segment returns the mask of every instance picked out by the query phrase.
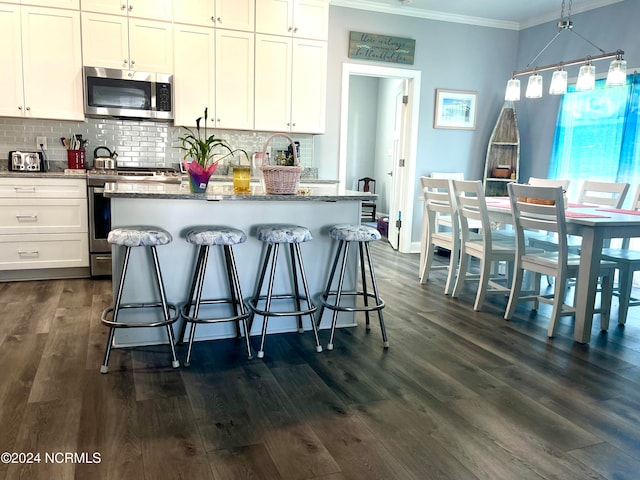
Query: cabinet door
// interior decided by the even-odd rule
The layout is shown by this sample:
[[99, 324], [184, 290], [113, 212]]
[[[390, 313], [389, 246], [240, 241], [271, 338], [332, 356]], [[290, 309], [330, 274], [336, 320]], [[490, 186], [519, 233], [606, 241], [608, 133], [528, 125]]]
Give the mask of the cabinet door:
[[128, 13], [130, 17], [143, 18], [172, 22], [172, 0], [128, 0]]
[[208, 107], [212, 120], [215, 120], [215, 30], [211, 28], [175, 24], [174, 29], [174, 89], [175, 115], [174, 124], [183, 126], [196, 127], [196, 118], [203, 116], [204, 108]]
[[171, 23], [131, 18], [129, 20], [129, 36], [130, 68], [140, 71], [149, 72], [171, 73], [173, 70], [173, 32]]
[[217, 128], [236, 129], [253, 129], [254, 119], [254, 33], [216, 29], [216, 121]]
[[22, 69], [21, 38], [20, 5], [0, 4], [0, 46], [0, 64], [4, 68], [0, 78], [0, 116], [6, 116], [19, 117], [23, 116], [24, 108]]
[[[206, 26], [213, 26], [215, 23], [215, 6], [213, 0], [173, 0], [173, 8], [174, 22], [188, 24]], [[231, 0], [235, 3], [236, 0]]]
[[216, 27], [220, 28], [253, 32], [255, 28], [255, 4], [254, 0], [215, 0]]
[[82, 33], [84, 65], [120, 69], [129, 69], [128, 19], [124, 17], [82, 12]]
[[326, 105], [326, 76], [327, 54], [327, 42], [321, 41], [294, 39], [292, 57], [291, 132], [324, 133], [325, 127]]
[[83, 12], [92, 12], [127, 16], [127, 0], [82, 0], [81, 8]]
[[292, 39], [287, 37], [256, 34], [255, 114], [255, 130], [290, 131], [291, 95], [291, 61]]
[[293, 17], [293, 37], [323, 40], [327, 40], [328, 36], [328, 18], [329, 6], [327, 0], [294, 0]]
[[291, 35], [293, 28], [293, 4], [292, 0], [256, 0], [255, 5], [255, 12], [256, 24], [255, 29], [256, 33], [263, 33], [279, 35]]
[[30, 110], [28, 116], [38, 118], [84, 120], [83, 100], [82, 63], [80, 16], [79, 11], [33, 7], [22, 7], [22, 25], [23, 69], [25, 96], [25, 103]]

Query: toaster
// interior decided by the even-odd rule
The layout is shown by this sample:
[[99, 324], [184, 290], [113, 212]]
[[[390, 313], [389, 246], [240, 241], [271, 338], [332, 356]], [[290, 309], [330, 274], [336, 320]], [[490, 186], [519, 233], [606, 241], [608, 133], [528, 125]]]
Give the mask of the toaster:
[[41, 152], [33, 152], [9, 151], [8, 168], [10, 171], [33, 172], [37, 172], [44, 171], [43, 157]]

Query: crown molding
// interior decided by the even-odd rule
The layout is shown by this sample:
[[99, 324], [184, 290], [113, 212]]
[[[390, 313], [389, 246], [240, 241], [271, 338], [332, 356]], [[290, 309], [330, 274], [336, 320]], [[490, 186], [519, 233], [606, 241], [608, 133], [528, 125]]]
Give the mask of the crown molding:
[[[559, 12], [529, 19], [525, 22], [505, 21], [481, 17], [477, 17], [422, 9], [400, 4], [396, 5], [386, 4], [369, 0], [330, 0], [330, 5], [335, 6], [365, 10], [396, 15], [400, 15], [440, 21], [511, 30], [521, 30], [559, 19]], [[586, 0], [571, 11], [572, 15], [621, 2], [625, 0]]]

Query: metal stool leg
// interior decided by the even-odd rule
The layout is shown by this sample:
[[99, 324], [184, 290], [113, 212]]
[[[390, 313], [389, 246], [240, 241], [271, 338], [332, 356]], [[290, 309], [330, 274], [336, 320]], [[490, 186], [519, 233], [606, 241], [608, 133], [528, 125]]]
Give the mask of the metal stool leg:
[[[294, 302], [296, 309], [296, 311], [300, 311], [300, 297], [298, 283], [298, 278], [295, 257], [294, 248], [294, 244], [289, 244], [289, 249], [290, 253], [292, 274], [294, 294]], [[302, 320], [302, 315], [297, 315], [298, 333], [304, 333], [304, 330]]]
[[[156, 279], [161, 299], [163, 313], [165, 321], [169, 322], [170, 318], [166, 296], [158, 259], [156, 247], [151, 245], [151, 249], [156, 275]], [[167, 333], [172, 355], [172, 364], [173, 368], [177, 368], [181, 365], [177, 359], [174, 342], [174, 337], [171, 323], [166, 325]]]
[[[327, 300], [333, 280], [340, 255], [341, 250], [344, 242], [340, 241], [338, 244], [334, 258], [327, 285], [322, 295], [322, 300]], [[325, 306], [321, 301], [321, 305], [318, 317], [317, 318], [316, 323], [318, 327], [320, 326]]]
[[[363, 293], [363, 300], [365, 308], [369, 307], [368, 306], [368, 291], [367, 286], [365, 265], [364, 258], [363, 246], [363, 242], [359, 242], [358, 248], [359, 252], [360, 266], [362, 283]], [[365, 309], [365, 327], [367, 331], [370, 331], [370, 318], [369, 311]]]
[[[276, 264], [279, 248], [279, 244], [273, 244], [273, 255], [271, 259], [271, 267], [265, 306], [265, 311], [269, 311], [271, 306], [271, 302], [275, 277]], [[264, 358], [264, 346], [268, 321], [268, 315], [264, 315], [261, 335], [260, 347], [256, 357], [260, 358]], [[265, 260], [265, 264], [263, 268], [263, 274], [268, 261], [268, 255]], [[259, 296], [259, 290], [258, 292], [258, 298]], [[257, 303], [260, 300], [256, 300]]]
[[[240, 298], [237, 293], [230, 268], [230, 255], [232, 255], [232, 248], [228, 245], [223, 245], [223, 252], [225, 269], [227, 276], [227, 284], [229, 288], [230, 294], [230, 302], [235, 316], [237, 317], [240, 313], [238, 298]], [[236, 338], [241, 338], [240, 320], [236, 320], [234, 323], [236, 331]]]
[[[295, 243], [295, 253], [299, 264], [302, 281], [308, 310], [312, 310], [312, 304], [306, 276], [302, 260], [300, 245], [299, 243]], [[316, 344], [316, 350], [318, 353], [322, 352], [322, 348], [319, 341], [318, 331], [316, 325], [313, 315], [313, 313], [309, 313], [312, 328]], [[292, 263], [295, 263], [295, 261], [292, 257]]]
[[[335, 305], [339, 305], [341, 300], [347, 261], [350, 242], [346, 242], [340, 241], [340, 244], [344, 243], [344, 250], [342, 255], [342, 259], [339, 276], [338, 286], [335, 294], [336, 296]], [[327, 345], [327, 350], [333, 350], [334, 346], [333, 342], [335, 331], [338, 315], [338, 309], [333, 309], [333, 311], [329, 343]], [[336, 257], [336, 262], [340, 253], [340, 249], [339, 247]]]
[[[186, 314], [190, 314], [191, 306], [192, 301], [200, 280], [204, 275], [200, 274], [203, 264], [204, 246], [201, 246], [198, 250], [196, 263], [192, 280], [189, 291], [188, 297], [188, 302], [189, 302], [186, 306], [187, 310]], [[178, 339], [178, 345], [182, 345], [184, 341], [184, 337], [185, 335], [188, 322], [186, 321], [187, 320], [183, 321]], [[193, 324], [191, 327], [193, 328]]]
[[[119, 283], [114, 306], [113, 321], [116, 322], [119, 311], [122, 298], [123, 289], [130, 256], [131, 247], [124, 247], [126, 248], [124, 257], [122, 274]], [[100, 368], [100, 373], [108, 373], [108, 364], [115, 333], [115, 327], [110, 327], [108, 340], [104, 357], [103, 363]]]
[[[272, 248], [272, 244], [268, 244], [262, 266], [261, 271], [253, 300], [253, 306], [257, 307], [259, 300], [260, 293], [263, 285], [269, 260], [271, 254]], [[255, 313], [252, 308], [251, 310], [248, 323], [249, 329], [250, 332], [251, 330]]]
[[[377, 305], [381, 305], [381, 300], [378, 289], [372, 260], [371, 258], [369, 244], [365, 242], [365, 249], [368, 262], [370, 275], [373, 288], [374, 292], [374, 297]], [[383, 318], [382, 308], [377, 308], [379, 320], [383, 342], [383, 346], [385, 349], [389, 347], [389, 343]]]
[[[235, 260], [232, 248], [228, 246], [228, 252], [226, 260], [227, 269], [230, 273], [230, 284], [231, 296], [235, 301], [235, 315], [246, 315], [247, 309], [243, 300], [239, 278], [237, 271]], [[250, 338], [247, 320], [247, 318], [242, 318], [242, 324], [244, 332], [245, 342], [249, 361], [253, 358], [250, 343]]]
[[[192, 303], [194, 292], [195, 294], [195, 302], [193, 306], [193, 317], [198, 318], [202, 296], [202, 292], [204, 284], [204, 279], [206, 272], [206, 267], [208, 259], [209, 249], [209, 245], [204, 245], [200, 247], [197, 269], [194, 276], [193, 286], [195, 287], [195, 293], [192, 289], [188, 302]], [[184, 365], [187, 367], [190, 365], [190, 361], [197, 323], [191, 322], [186, 361]], [[190, 310], [190, 304], [186, 307]], [[184, 325], [189, 322], [185, 320]]]

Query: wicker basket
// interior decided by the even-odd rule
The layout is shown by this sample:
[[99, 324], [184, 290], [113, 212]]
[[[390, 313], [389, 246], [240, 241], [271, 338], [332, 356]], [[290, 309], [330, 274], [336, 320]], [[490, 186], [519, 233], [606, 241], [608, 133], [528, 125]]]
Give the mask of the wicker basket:
[[[260, 168], [263, 174], [265, 186], [265, 192], [268, 194], [296, 194], [298, 189], [301, 173], [304, 169], [303, 165], [299, 167], [297, 153], [293, 139], [287, 135], [283, 134], [274, 134], [266, 140], [263, 150], [263, 163]], [[282, 136], [288, 139], [293, 147], [294, 166], [290, 166], [270, 165], [265, 163], [267, 157], [266, 152], [270, 140], [277, 136]]]

